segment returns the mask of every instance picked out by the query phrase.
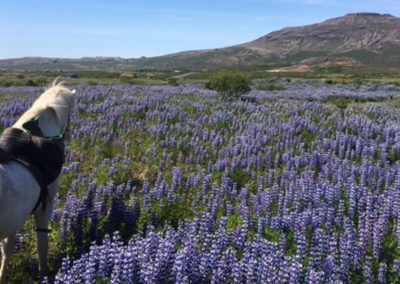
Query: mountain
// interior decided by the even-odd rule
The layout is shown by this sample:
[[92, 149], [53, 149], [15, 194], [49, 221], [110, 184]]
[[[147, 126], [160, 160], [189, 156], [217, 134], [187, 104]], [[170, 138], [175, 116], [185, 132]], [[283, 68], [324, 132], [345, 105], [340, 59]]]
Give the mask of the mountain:
[[273, 32], [253, 41], [246, 43], [224, 48], [181, 52], [157, 57], [134, 59], [112, 58], [106, 58], [102, 57], [75, 59], [27, 58], [0, 60], [0, 69], [79, 70], [97, 70], [149, 69], [162, 70], [187, 69], [191, 70], [225, 68], [243, 68], [272, 69], [272, 71], [306, 71], [319, 67], [346, 66], [364, 69], [400, 69], [400, 18], [388, 14], [366, 13], [353, 13], [341, 17], [330, 19], [320, 23], [298, 27], [292, 27]]
[[183, 65], [189, 69], [191, 64], [199, 67], [214, 66], [239, 67], [262, 67], [286, 65], [290, 66], [296, 65], [317, 66], [342, 65], [376, 67], [387, 67], [400, 68], [400, 18], [385, 14], [367, 13], [355, 13], [332, 19], [316, 24], [306, 26], [287, 28], [273, 32], [251, 42], [221, 49], [207, 50], [178, 53], [157, 58], [149, 58], [148, 63]]

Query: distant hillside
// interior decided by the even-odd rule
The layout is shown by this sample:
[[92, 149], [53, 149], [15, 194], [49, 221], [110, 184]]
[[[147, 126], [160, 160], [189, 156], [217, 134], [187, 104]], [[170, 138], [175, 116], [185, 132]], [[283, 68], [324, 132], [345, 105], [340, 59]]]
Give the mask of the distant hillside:
[[134, 69], [137, 67], [131, 63], [137, 61], [136, 59], [125, 59], [117, 57], [88, 57], [77, 59], [55, 58], [33, 57], [23, 57], [25, 58], [20, 58], [0, 60], [0, 70], [39, 70], [43, 71], [50, 70], [48, 71], [65, 70], [115, 70]]
[[276, 72], [283, 71], [308, 71], [314, 68], [337, 66], [353, 67], [365, 69], [379, 68], [400, 70], [400, 18], [386, 14], [366, 13], [355, 13], [332, 19], [316, 24], [299, 27], [292, 27], [273, 32], [251, 42], [224, 48], [183, 52], [156, 57], [135, 59], [111, 58], [54, 59], [48, 58], [25, 58], [0, 60], [0, 69], [15, 70], [101, 70], [151, 69], [164, 70], [184, 69], [193, 70], [223, 68], [247, 68], [270, 69]]

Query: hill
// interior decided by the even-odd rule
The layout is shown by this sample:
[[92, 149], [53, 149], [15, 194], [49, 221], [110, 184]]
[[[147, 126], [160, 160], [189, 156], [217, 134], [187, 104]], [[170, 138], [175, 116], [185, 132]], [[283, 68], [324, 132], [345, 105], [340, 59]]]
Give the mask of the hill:
[[354, 13], [315, 24], [305, 26], [285, 28], [268, 34], [250, 42], [224, 48], [181, 52], [157, 57], [130, 59], [104, 57], [73, 59], [51, 58], [24, 58], [0, 60], [0, 69], [7, 70], [130, 70], [141, 69], [164, 70], [184, 69], [191, 70], [226, 68], [268, 69], [275, 72], [286, 71], [308, 71], [316, 68], [347, 67], [369, 70], [381, 69], [390, 70], [400, 70], [400, 18], [388, 14], [366, 13]]

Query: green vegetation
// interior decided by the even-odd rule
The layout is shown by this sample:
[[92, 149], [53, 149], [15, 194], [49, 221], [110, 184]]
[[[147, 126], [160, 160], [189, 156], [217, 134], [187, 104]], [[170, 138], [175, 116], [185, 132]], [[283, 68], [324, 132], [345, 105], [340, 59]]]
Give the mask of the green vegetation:
[[325, 51], [303, 51], [299, 52], [289, 56], [288, 60], [293, 61], [299, 61], [304, 60], [311, 57], [318, 57], [327, 56], [328, 53]]
[[[358, 69], [337, 68], [336, 66], [315, 69], [311, 72], [289, 72], [275, 73], [267, 71], [275, 66], [269, 65], [264, 69], [257, 70], [248, 68], [235, 69], [235, 71], [229, 70], [209, 71], [205, 70], [194, 72], [190, 72], [187, 70], [159, 71], [139, 70], [131, 71], [127, 70], [123, 71], [0, 71], [0, 87], [19, 86], [48, 86], [54, 79], [58, 77], [69, 85], [87, 84], [92, 85], [116, 85], [120, 84], [139, 85], [169, 85], [174, 86], [179, 83], [195, 83], [208, 84], [212, 78], [218, 77], [222, 73], [238, 73], [246, 76], [255, 83], [255, 88], [260, 90], [277, 91], [285, 89], [279, 82], [285, 81], [290, 82], [315, 80], [327, 84], [353, 84], [358, 85], [370, 83], [388, 83], [400, 86], [400, 73], [392, 72], [372, 71], [368, 72]], [[186, 76], [177, 80], [175, 76], [190, 73]]]
[[178, 84], [177, 79], [172, 77], [178, 74], [175, 72], [149, 72], [146, 70], [141, 71], [73, 71], [69, 72], [65, 71], [0, 71], [0, 87], [21, 86], [33, 86], [44, 87], [49, 85], [55, 78], [59, 78], [71, 85], [85, 84], [94, 85], [116, 85], [120, 84], [139, 85], [174, 85]]
[[172, 77], [168, 79], [168, 85], [173, 86], [177, 86], [179, 85], [178, 80], [179, 79], [175, 78]]
[[336, 105], [338, 108], [343, 109], [347, 108], [349, 105], [358, 103], [377, 102], [381, 102], [387, 100], [384, 98], [380, 98], [376, 97], [372, 98], [361, 98], [349, 97], [349, 98], [337, 96], [329, 96], [325, 99], [324, 99], [320, 101], [329, 104]]
[[220, 93], [224, 101], [233, 100], [237, 99], [243, 94], [250, 91], [250, 87], [251, 81], [250, 77], [246, 73], [232, 72], [219, 72], [211, 77], [209, 82], [207, 83], [207, 87], [216, 91]]
[[371, 61], [377, 57], [377, 54], [369, 50], [352, 50], [344, 53], [336, 54], [336, 56], [340, 56], [353, 58], [358, 60], [366, 64], [370, 63]]
[[279, 84], [277, 84], [273, 81], [268, 83], [263, 83], [256, 85], [255, 89], [259, 90], [270, 91], [280, 91], [285, 90], [285, 87]]

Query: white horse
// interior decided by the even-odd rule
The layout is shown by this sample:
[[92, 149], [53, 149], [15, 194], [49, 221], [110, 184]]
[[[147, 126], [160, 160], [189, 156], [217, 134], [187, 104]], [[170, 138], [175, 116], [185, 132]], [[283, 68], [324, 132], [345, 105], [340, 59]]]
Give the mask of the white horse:
[[[54, 198], [58, 190], [60, 176], [56, 172], [56, 177], [54, 181], [47, 186], [47, 193], [44, 199], [42, 197], [41, 190], [42, 188], [38, 181], [23, 163], [12, 160], [10, 162], [0, 164], [0, 242], [3, 241], [0, 263], [0, 284], [6, 283], [6, 267], [13, 252], [15, 241], [15, 235], [21, 228], [31, 213], [33, 213], [36, 227], [40, 274], [45, 275], [47, 271], [48, 233], [48, 224], [52, 214]], [[53, 85], [39, 97], [28, 111], [24, 113], [21, 117], [12, 127], [18, 129], [30, 134], [32, 137], [39, 134], [33, 132], [39, 131], [41, 137], [50, 140], [61, 140], [57, 142], [64, 144], [64, 137], [68, 128], [70, 114], [73, 110], [75, 105], [75, 90], [71, 91], [60, 83], [54, 81]], [[26, 126], [30, 123], [36, 124], [36, 130], [32, 131]]]

